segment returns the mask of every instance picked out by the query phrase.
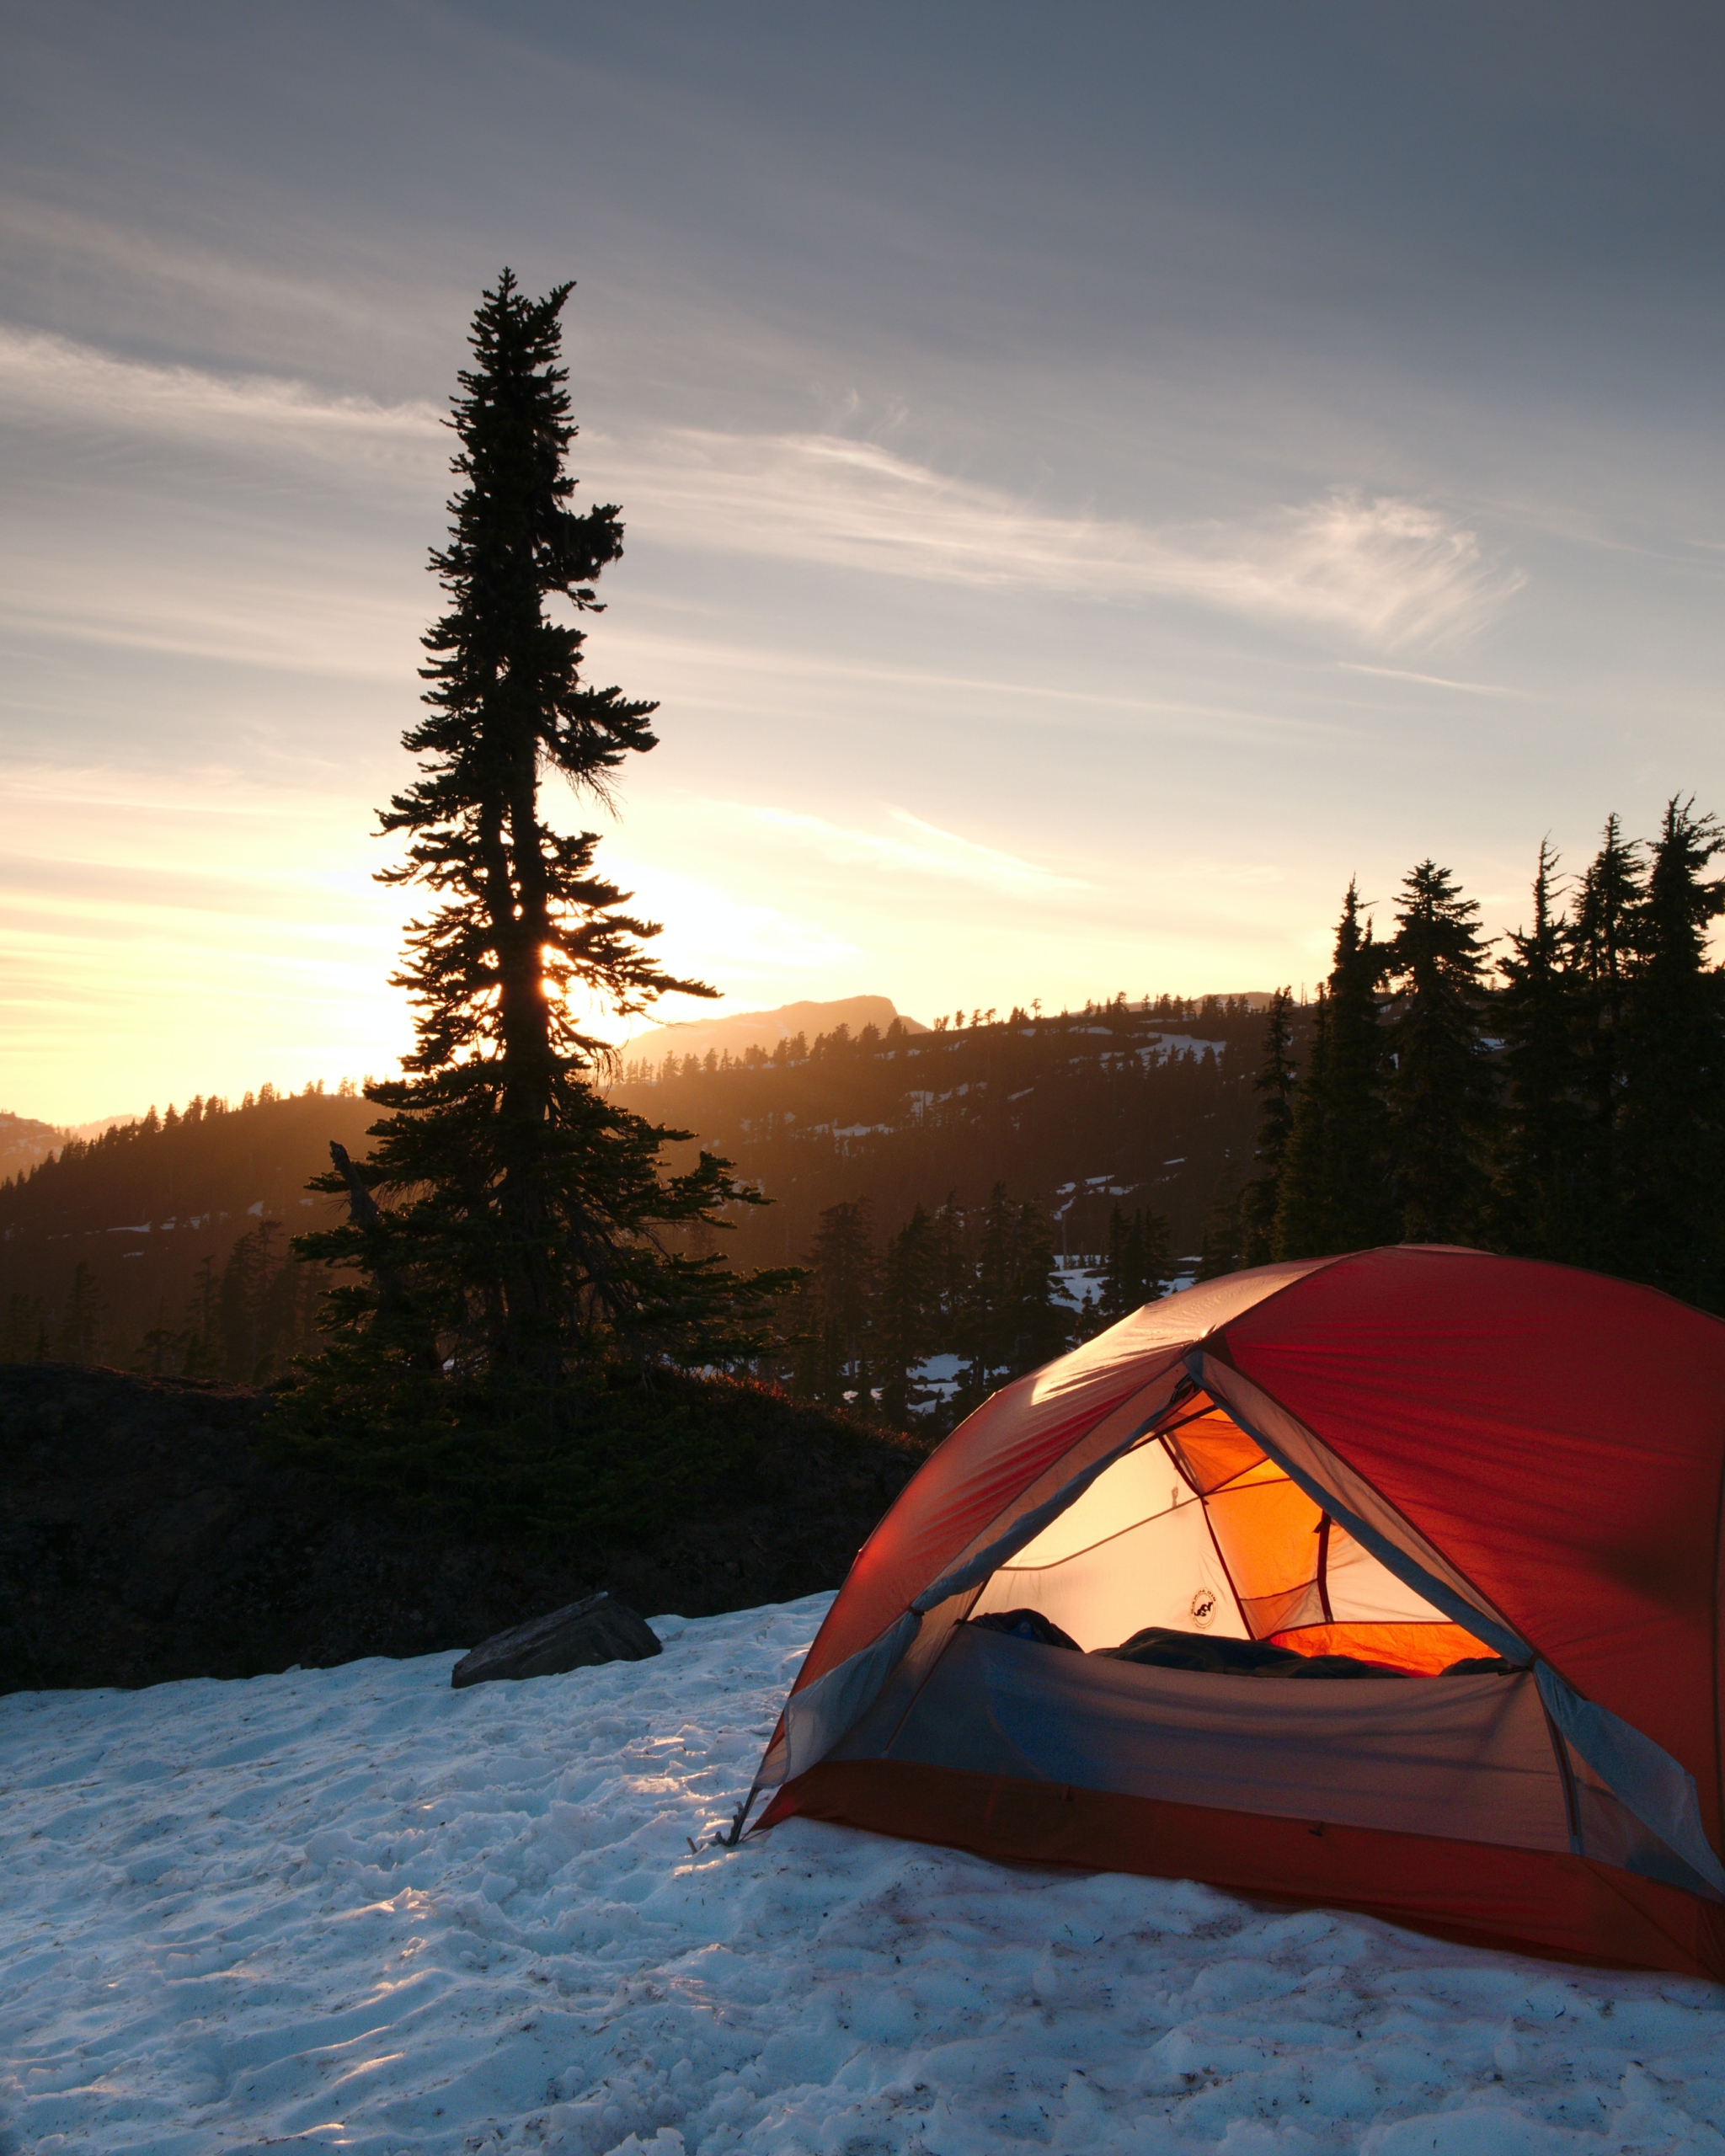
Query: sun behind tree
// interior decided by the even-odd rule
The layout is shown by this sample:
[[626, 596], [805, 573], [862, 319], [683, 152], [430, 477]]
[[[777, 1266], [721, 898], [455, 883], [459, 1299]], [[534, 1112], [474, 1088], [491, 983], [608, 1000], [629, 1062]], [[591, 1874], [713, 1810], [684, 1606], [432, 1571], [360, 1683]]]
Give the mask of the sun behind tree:
[[731, 1203], [759, 1202], [710, 1154], [681, 1175], [663, 1171], [662, 1148], [687, 1137], [611, 1105], [596, 1086], [609, 1051], [585, 1028], [595, 1006], [632, 1017], [665, 992], [715, 993], [663, 971], [647, 947], [660, 928], [625, 911], [630, 896], [595, 873], [596, 833], [557, 831], [542, 813], [542, 782], [554, 772], [590, 800], [607, 801], [617, 767], [656, 745], [649, 722], [657, 707], [583, 681], [584, 614], [598, 611], [592, 583], [622, 552], [617, 504], [574, 511], [563, 459], [574, 435], [560, 360], [560, 317], [570, 286], [531, 300], [506, 270], [478, 309], [451, 422], [459, 442], [451, 540], [431, 563], [451, 602], [425, 641], [428, 715], [403, 737], [421, 771], [381, 817], [384, 831], [408, 835], [406, 860], [382, 879], [419, 887], [436, 902], [410, 925], [401, 974], [414, 1007], [415, 1044], [400, 1077], [366, 1089], [385, 1110], [363, 1164], [332, 1146], [337, 1168], [317, 1187], [350, 1195], [347, 1225], [298, 1239], [296, 1254], [354, 1267], [362, 1278], [331, 1295], [335, 1338], [307, 1378], [302, 1410], [358, 1409], [389, 1397], [403, 1414], [446, 1422], [462, 1400], [495, 1417], [528, 1414], [539, 1428], [579, 1412], [581, 1388], [620, 1367], [726, 1364], [756, 1349], [750, 1312], [779, 1276], [738, 1279], [718, 1257], [690, 1252], [691, 1232]]

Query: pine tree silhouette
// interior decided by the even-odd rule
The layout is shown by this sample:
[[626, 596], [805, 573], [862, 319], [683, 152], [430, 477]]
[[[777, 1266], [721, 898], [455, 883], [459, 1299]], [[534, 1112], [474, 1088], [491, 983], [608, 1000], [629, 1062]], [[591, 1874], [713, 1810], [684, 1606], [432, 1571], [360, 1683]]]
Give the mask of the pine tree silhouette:
[[1128, 1214], [1116, 1203], [1110, 1215], [1103, 1287], [1097, 1305], [1097, 1329], [1114, 1323], [1166, 1293], [1174, 1271], [1167, 1222], [1152, 1210], [1139, 1207]]
[[879, 1261], [873, 1238], [869, 1207], [857, 1201], [845, 1201], [822, 1212], [814, 1241], [805, 1262], [806, 1273], [793, 1314], [800, 1336], [795, 1366], [794, 1387], [804, 1396], [838, 1406], [849, 1398], [863, 1412], [869, 1409], [872, 1374], [869, 1355], [879, 1275]]
[[1279, 1176], [1272, 1254], [1279, 1258], [1313, 1257], [1375, 1246], [1391, 1239], [1396, 1229], [1389, 1166], [1391, 1134], [1384, 1097], [1386, 1045], [1378, 994], [1387, 953], [1375, 941], [1354, 880], [1350, 880], [1338, 927], [1332, 972], [1319, 995], [1306, 1068], [1300, 1075]]
[[[330, 1297], [336, 1337], [317, 1370], [332, 1407], [403, 1387], [436, 1425], [441, 1373], [480, 1389], [498, 1412], [550, 1416], [564, 1381], [623, 1364], [647, 1372], [657, 1357], [697, 1364], [738, 1359], [766, 1344], [752, 1314], [762, 1292], [790, 1284], [781, 1273], [740, 1281], [718, 1258], [674, 1247], [679, 1232], [756, 1198], [711, 1154], [680, 1175], [661, 1171], [661, 1148], [687, 1137], [613, 1106], [597, 1088], [609, 1052], [582, 1024], [588, 1007], [638, 1016], [664, 992], [713, 993], [662, 970], [647, 947], [659, 928], [627, 911], [628, 895], [595, 871], [596, 833], [558, 831], [541, 813], [542, 780], [555, 772], [586, 801], [609, 802], [619, 766], [654, 746], [651, 704], [585, 683], [583, 616], [596, 609], [592, 580], [622, 553], [622, 528], [614, 504], [574, 513], [563, 459], [574, 435], [558, 355], [567, 285], [531, 301], [506, 270], [478, 308], [452, 423], [459, 444], [450, 543], [432, 558], [451, 606], [425, 638], [428, 715], [403, 738], [422, 773], [382, 814], [382, 829], [408, 837], [406, 862], [383, 879], [417, 886], [435, 901], [410, 926], [400, 985], [414, 1005], [415, 1044], [402, 1078], [366, 1089], [387, 1113], [364, 1164], [339, 1158], [318, 1188], [349, 1191], [354, 1217], [346, 1227], [300, 1238], [298, 1252], [357, 1267], [364, 1278]], [[548, 600], [574, 611], [574, 622], [547, 614]]]
[[1249, 1267], [1268, 1263], [1274, 1254], [1277, 1218], [1280, 1209], [1282, 1179], [1292, 1131], [1297, 1081], [1292, 1055], [1292, 989], [1284, 986], [1275, 990], [1267, 1011], [1263, 1058], [1252, 1083], [1263, 1101], [1255, 1155], [1258, 1171], [1242, 1193], [1240, 1207], [1240, 1262]]
[[1583, 1145], [1578, 1176], [1576, 1239], [1567, 1255], [1572, 1261], [1612, 1273], [1633, 1265], [1621, 1156], [1621, 1125], [1626, 1110], [1631, 1000], [1644, 930], [1645, 867], [1640, 842], [1624, 840], [1615, 813], [1606, 820], [1599, 851], [1582, 877], [1568, 931], [1568, 974], [1578, 1001], [1581, 1090], [1585, 1106]]
[[1587, 1133], [1578, 982], [1571, 967], [1572, 932], [1554, 898], [1557, 855], [1541, 841], [1532, 891], [1532, 926], [1509, 934], [1509, 951], [1499, 963], [1504, 982], [1492, 1020], [1503, 1038], [1503, 1088], [1490, 1210], [1493, 1246], [1516, 1255], [1556, 1259], [1573, 1257], [1582, 1228], [1583, 1181]]
[[926, 1397], [914, 1387], [911, 1373], [938, 1349], [944, 1333], [941, 1305], [941, 1240], [934, 1221], [920, 1203], [903, 1226], [889, 1239], [883, 1260], [874, 1329], [874, 1364], [879, 1379], [881, 1413], [888, 1422], [901, 1428], [926, 1406]]
[[1702, 871], [1725, 847], [1725, 831], [1713, 817], [1696, 815], [1693, 801], [1672, 798], [1651, 850], [1625, 1055], [1626, 1084], [1621, 1147], [1632, 1271], [1638, 1277], [1708, 1310], [1725, 1309], [1725, 1232], [1721, 1226], [1721, 1201], [1725, 1196], [1725, 980], [1707, 962], [1706, 931], [1725, 910], [1725, 883], [1703, 880]]
[[1330, 1246], [1330, 1209], [1325, 1177], [1331, 1096], [1331, 1024], [1327, 984], [1319, 985], [1305, 1069], [1299, 1077], [1285, 1150], [1278, 1181], [1278, 1207], [1273, 1237], [1273, 1257], [1280, 1259], [1323, 1254]]
[[1429, 857], [1404, 878], [1397, 916], [1399, 931], [1388, 947], [1389, 965], [1402, 1006], [1387, 1033], [1394, 1060], [1388, 1088], [1403, 1241], [1461, 1244], [1476, 1240], [1482, 1230], [1493, 1078], [1482, 1039], [1482, 1005], [1485, 953], [1478, 935], [1478, 905], [1463, 898], [1450, 872]]
[[56, 1346], [61, 1360], [87, 1366], [96, 1362], [107, 1306], [89, 1264], [80, 1258], [74, 1265], [67, 1302], [62, 1310]]
[[1006, 1380], [1027, 1373], [1061, 1352], [1069, 1331], [1065, 1313], [1055, 1299], [1055, 1256], [1052, 1229], [1041, 1207], [1033, 1200], [1014, 1201], [1003, 1183], [995, 1184], [976, 1223], [976, 1255], [968, 1294], [956, 1330], [958, 1347], [969, 1364], [964, 1388], [965, 1399], [976, 1401]]

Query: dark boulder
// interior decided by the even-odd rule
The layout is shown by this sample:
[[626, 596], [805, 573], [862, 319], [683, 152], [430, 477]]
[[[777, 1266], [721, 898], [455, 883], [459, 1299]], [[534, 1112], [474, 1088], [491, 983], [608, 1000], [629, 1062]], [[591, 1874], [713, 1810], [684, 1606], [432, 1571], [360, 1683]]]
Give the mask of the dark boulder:
[[662, 1652], [660, 1641], [638, 1614], [604, 1590], [548, 1614], [499, 1632], [472, 1650], [453, 1668], [451, 1682], [456, 1689], [499, 1679], [515, 1680], [555, 1674], [617, 1660], [638, 1661]]

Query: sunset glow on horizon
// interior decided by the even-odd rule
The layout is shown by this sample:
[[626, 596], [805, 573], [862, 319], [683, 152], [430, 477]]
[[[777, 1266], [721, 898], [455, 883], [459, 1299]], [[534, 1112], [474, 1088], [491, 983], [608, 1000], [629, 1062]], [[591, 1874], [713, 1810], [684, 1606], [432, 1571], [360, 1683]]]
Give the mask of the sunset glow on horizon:
[[506, 260], [536, 292], [563, 278], [580, 504], [620, 502], [628, 536], [590, 627], [588, 677], [660, 702], [660, 750], [618, 774], [617, 814], [563, 796], [558, 818], [606, 833], [599, 867], [664, 925], [663, 962], [722, 990], [717, 1004], [670, 998], [650, 1023], [871, 993], [911, 1013], [1314, 983], [1350, 874], [1385, 920], [1402, 873], [1427, 853], [1451, 867], [1495, 933], [1519, 921], [1541, 836], [1578, 868], [1610, 811], [1646, 834], [1674, 791], [1724, 811], [1717, 132], [1707, 97], [1725, 29], [1685, 9], [1465, 6], [1421, 19], [1351, 7], [1095, 8], [1083, 36], [1030, 9], [886, 10], [864, 39], [836, 15], [426, 3], [368, 14], [312, 3], [281, 19], [195, 1], [166, 13], [31, 3], [13, 11], [0, 321], [4, 782], [0, 803], [0, 1108], [58, 1123], [392, 1070], [409, 1035], [393, 973], [414, 896], [377, 884], [377, 810], [403, 784], [451, 481], [446, 413], [476, 298]]

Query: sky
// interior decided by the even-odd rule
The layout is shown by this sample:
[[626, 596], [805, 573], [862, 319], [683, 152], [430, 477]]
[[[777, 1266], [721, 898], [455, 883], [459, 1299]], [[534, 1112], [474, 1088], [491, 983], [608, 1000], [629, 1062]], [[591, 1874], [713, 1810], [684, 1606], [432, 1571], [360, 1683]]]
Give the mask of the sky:
[[1349, 876], [1389, 926], [1399, 881], [1428, 855], [1453, 870], [1495, 934], [1519, 922], [1541, 838], [1578, 869], [1610, 812], [1645, 834], [1674, 791], [1723, 811], [1725, 136], [1717, 125], [1725, 20], [1712, 5], [1456, 0], [1437, 10], [1334, 0], [876, 5], [403, 0], [284, 8], [0, 4], [0, 1108], [60, 1122], [392, 1069], [409, 1035], [391, 974], [412, 896], [378, 885], [375, 809], [402, 785], [449, 490], [446, 412], [478, 295], [506, 262], [534, 291], [563, 280], [580, 499], [620, 502], [628, 535], [588, 643], [590, 678], [660, 702], [660, 746], [627, 772], [601, 858], [664, 927], [664, 958], [721, 990], [720, 1011], [875, 992], [911, 1013], [1315, 984]]

